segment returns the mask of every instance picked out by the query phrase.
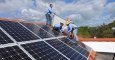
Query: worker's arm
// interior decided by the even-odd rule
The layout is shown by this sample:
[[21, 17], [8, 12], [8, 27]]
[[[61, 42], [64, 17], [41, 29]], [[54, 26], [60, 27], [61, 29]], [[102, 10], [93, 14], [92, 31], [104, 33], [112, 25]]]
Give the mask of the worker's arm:
[[61, 34], [64, 30], [62, 29], [60, 29]]
[[69, 28], [68, 32], [69, 34], [72, 30], [72, 26], [70, 25], [67, 27]]

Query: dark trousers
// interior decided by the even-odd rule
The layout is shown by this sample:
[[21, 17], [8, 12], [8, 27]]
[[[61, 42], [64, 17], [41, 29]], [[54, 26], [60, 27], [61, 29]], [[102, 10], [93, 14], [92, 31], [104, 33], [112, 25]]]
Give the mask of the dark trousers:
[[58, 32], [60, 32], [60, 29], [57, 27], [53, 27], [54, 30]]

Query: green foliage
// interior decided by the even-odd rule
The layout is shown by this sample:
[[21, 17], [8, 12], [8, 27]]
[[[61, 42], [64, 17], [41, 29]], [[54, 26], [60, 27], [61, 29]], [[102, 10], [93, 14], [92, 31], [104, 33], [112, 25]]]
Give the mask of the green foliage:
[[84, 37], [91, 37], [91, 36], [88, 30], [88, 27], [79, 27], [78, 30], [78, 35]]
[[112, 30], [112, 27], [115, 27], [115, 21], [113, 21], [113, 22], [107, 25], [104, 24], [100, 26], [96, 27], [86, 27], [88, 26], [83, 27], [79, 27], [78, 30], [78, 35], [84, 37], [94, 37], [95, 36], [99, 38], [115, 38], [115, 31]]

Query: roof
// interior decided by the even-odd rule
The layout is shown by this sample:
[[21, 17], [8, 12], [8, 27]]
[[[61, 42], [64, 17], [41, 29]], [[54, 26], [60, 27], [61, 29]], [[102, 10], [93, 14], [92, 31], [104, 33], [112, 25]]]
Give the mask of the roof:
[[94, 49], [94, 51], [98, 52], [102, 52], [115, 53], [115, 42], [82, 42], [85, 44], [89, 46]]
[[[65, 36], [60, 35], [59, 32], [53, 31], [50, 29], [52, 28], [44, 24], [30, 22], [26, 22], [22, 20], [3, 19], [3, 21], [1, 18], [0, 23], [0, 33], [3, 33], [0, 36], [1, 40], [5, 42], [6, 43], [2, 43], [0, 40], [1, 45], [0, 46], [0, 51], [1, 51], [0, 54], [1, 58], [0, 56], [0, 59], [10, 59], [6, 57], [2, 52], [5, 52], [3, 53], [7, 54], [7, 57], [9, 57], [13, 58], [11, 59], [15, 59], [17, 60], [18, 58], [17, 58], [13, 56], [12, 56], [13, 54], [9, 54], [8, 52], [11, 52], [10, 49], [14, 52], [18, 52], [14, 54], [15, 55], [20, 56], [19, 59], [25, 59], [26, 60], [25, 57], [28, 57], [26, 58], [34, 60], [37, 59], [46, 59], [44, 58], [50, 59], [54, 58], [54, 59], [58, 58], [56, 59], [64, 59], [71, 60], [76, 58], [77, 59], [93, 60], [95, 56], [95, 53], [92, 48], [89, 47], [85, 45], [81, 42], [80, 41], [76, 42], [71, 42], [71, 45], [66, 42], [65, 41]], [[19, 53], [22, 53], [22, 51], [25, 56], [23, 56]], [[21, 52], [17, 51], [20, 50]], [[69, 39], [70, 41], [72, 40], [70, 39]], [[5, 50], [5, 51], [3, 50], [4, 48]], [[53, 57], [52, 55], [53, 53]]]

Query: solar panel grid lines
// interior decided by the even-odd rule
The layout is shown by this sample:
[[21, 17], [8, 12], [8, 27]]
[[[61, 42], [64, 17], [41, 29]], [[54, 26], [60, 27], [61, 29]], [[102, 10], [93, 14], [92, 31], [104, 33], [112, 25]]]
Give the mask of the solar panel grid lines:
[[41, 41], [39, 42], [31, 43], [22, 45], [35, 59], [40, 60], [68, 60], [60, 54], [55, 50], [43, 41]]
[[9, 37], [5, 35], [3, 31], [0, 29], [0, 46], [2, 44], [13, 43], [13, 42]]
[[39, 38], [41, 38], [29, 29], [19, 22], [18, 23], [24, 27], [29, 31]]
[[[56, 49], [60, 51], [61, 53], [65, 55], [72, 60], [78, 59], [76, 60], [82, 60], [82, 59], [86, 60], [87, 58], [78, 52], [73, 49], [69, 46], [65, 44], [60, 41], [55, 39], [56, 40], [49, 40], [45, 41], [47, 42], [51, 45]], [[73, 54], [75, 55], [72, 55]]]
[[31, 40], [40, 39], [37, 37], [29, 31], [23, 27], [23, 26], [16, 22], [8, 21], [0, 21], [0, 26], [10, 35], [15, 39], [17, 39], [15, 40], [19, 42], [22, 41]]
[[35, 25], [39, 27], [48, 33], [54, 37], [54, 35], [53, 35], [49, 32], [42, 28], [36, 24]]
[[[81, 55], [86, 58], [87, 58], [85, 55], [81, 54], [81, 53], [70, 46], [67, 47], [69, 47], [80, 54]], [[59, 39], [58, 40], [60, 41], [65, 44], [67, 43], [65, 43]]]
[[78, 45], [82, 48], [83, 48], [83, 49], [85, 53], [86, 54], [84, 54], [87, 58], [88, 56], [89, 55], [91, 51], [89, 51], [85, 48], [82, 47], [82, 46]]
[[[46, 60], [47, 59], [48, 60], [49, 59], [49, 60], [88, 60], [88, 58], [85, 56], [85, 54], [83, 54], [85, 52], [85, 48], [84, 47], [82, 47], [82, 45], [81, 46], [80, 45], [77, 46], [78, 49], [77, 49], [78, 51], [75, 50], [76, 50], [62, 41], [60, 40], [60, 38], [66, 37], [65, 36], [57, 36], [57, 37], [53, 35], [52, 33], [48, 32], [53, 30], [49, 30], [49, 31], [45, 30], [43, 28], [36, 24], [33, 24], [34, 26], [36, 26], [35, 29], [36, 30], [36, 28], [40, 28], [49, 34], [52, 35], [52, 37], [48, 37], [48, 38], [42, 38], [34, 32], [32, 31], [31, 28], [26, 27], [26, 26], [19, 22], [10, 22], [8, 23], [8, 22], [7, 23], [1, 23], [1, 21], [0, 21], [0, 26], [2, 26], [2, 27], [0, 27], [0, 32], [2, 30], [3, 33], [5, 33], [6, 36], [8, 36], [11, 39], [11, 41], [13, 41], [13, 43], [2, 44], [2, 45], [0, 45], [0, 49], [2, 49], [3, 50], [4, 47], [6, 49], [6, 48], [12, 48], [12, 47], [16, 46], [15, 49], [12, 49], [14, 51], [15, 49], [18, 49], [15, 51], [17, 54], [15, 54], [16, 55], [15, 58], [11, 58], [16, 60], [17, 58], [23, 57], [20, 60], [24, 59], [23, 60], [27, 60], [25, 58], [27, 58], [28, 60], [44, 60], [45, 59]], [[17, 27], [17, 29], [19, 29], [20, 31], [19, 32], [22, 33], [22, 35], [23, 35], [27, 33], [24, 33], [25, 31], [24, 30], [26, 30], [29, 31], [29, 33], [31, 33], [32, 34], [32, 36], [36, 36], [37, 37], [37, 39], [32, 39], [32, 40], [21, 40], [21, 41], [18, 41], [14, 38], [14, 36], [11, 35], [14, 34], [17, 32], [17, 30], [14, 30], [17, 25], [20, 26], [20, 27]], [[3, 25], [9, 24], [10, 25], [5, 27], [5, 26], [2, 26]], [[14, 33], [12, 33], [12, 30], [14, 30]], [[20, 55], [21, 52], [23, 52], [23, 54]], [[16, 37], [20, 36], [20, 35], [15, 36]], [[24, 36], [24, 37], [29, 37], [29, 36]], [[0, 58], [2, 58], [2, 56], [0, 55]], [[20, 27], [23, 28], [23, 29], [20, 29]], [[12, 34], [9, 34], [9, 32], [12, 33]], [[9, 53], [5, 55], [9, 55]], [[14, 27], [11, 27], [11, 26], [14, 26]], [[7, 52], [11, 50], [8, 50]], [[19, 56], [17, 57], [18, 54]], [[16, 24], [16, 26], [14, 26]], [[10, 31], [8, 32], [8, 30]], [[0, 54], [2, 53], [0, 52]], [[26, 39], [26, 38], [23, 38]], [[12, 28], [14, 28], [12, 29]], [[55, 42], [55, 41], [57, 41]], [[20, 51], [20, 50], [22, 50]], [[81, 52], [79, 53], [79, 52]], [[82, 53], [80, 54], [80, 53]], [[10, 23], [10, 24], [9, 23]], [[8, 27], [8, 28], [7, 28]], [[48, 28], [49, 29], [49, 28]], [[23, 30], [24, 29], [24, 30]], [[22, 32], [23, 32], [23, 33]], [[21, 37], [22, 37], [22, 36]], [[52, 43], [53, 42], [53, 43]], [[87, 48], [87, 47], [86, 47]], [[83, 50], [82, 50], [83, 49]], [[24, 54], [24, 55], [23, 54]], [[28, 58], [29, 57], [29, 58]]]
[[[83, 48], [84, 51], [82, 52], [86, 57], [89, 57], [90, 53], [93, 50], [89, 47], [88, 46], [85, 47], [85, 46], [83, 46], [83, 45], [86, 45], [82, 43], [82, 45], [81, 44], [78, 44], [80, 47]], [[81, 42], [80, 42], [81, 43]], [[90, 49], [90, 50], [89, 50]], [[84, 52], [84, 53], [83, 52]]]
[[25, 54], [29, 56], [32, 60], [36, 60], [33, 56], [26, 51], [21, 45], [18, 45], [19, 48], [24, 51]]
[[54, 39], [63, 38], [65, 36], [60, 36], [58, 37], [54, 37], [42, 39], [34, 40], [29, 41], [17, 42], [19, 45], [30, 43], [38, 42], [43, 41], [51, 40]]
[[0, 30], [9, 38], [6, 38], [12, 40], [12, 43], [17, 41], [11, 36], [1, 27], [0, 26]]
[[87, 50], [82, 49], [82, 47], [78, 46], [79, 50], [76, 50], [79, 52], [87, 57], [88, 57], [89, 53]]
[[73, 46], [70, 46], [79, 52], [83, 55], [85, 55], [87, 58], [89, 54], [89, 50], [88, 52], [85, 48], [81, 47], [78, 43], [78, 46], [76, 45], [72, 47]]
[[[37, 24], [34, 24], [44, 30], [45, 31], [52, 35], [52, 36], [55, 36], [49, 32], [39, 26]], [[65, 37], [65, 36], [59, 36], [59, 37]], [[58, 36], [57, 36], [58, 37]], [[58, 38], [57, 38], [58, 39]]]
[[42, 38], [47, 38], [54, 37], [46, 31], [42, 29], [42, 28], [37, 25], [29, 23], [20, 23], [22, 24], [33, 32], [41, 38], [44, 39]]
[[86, 50], [90, 52], [92, 49], [88, 46], [81, 42], [80, 43], [79, 45], [85, 49], [86, 48], [88, 49]]
[[[39, 25], [38, 23], [38, 26], [47, 31], [54, 36], [56, 36], [56, 37], [60, 35], [59, 32], [56, 31], [51, 29], [52, 28], [46, 25]], [[37, 24], [36, 23], [36, 25], [37, 25]]]
[[[56, 38], [57, 38], [57, 37], [56, 36]], [[32, 43], [32, 42], [31, 41], [31, 43]]]
[[0, 59], [3, 60], [31, 60], [30, 57], [29, 57], [17, 46], [14, 46], [10, 47], [0, 48]]
[[[69, 46], [79, 52], [86, 57], [88, 57], [89, 53], [89, 51], [88, 51], [84, 48], [80, 46], [78, 40], [77, 43], [74, 43], [70, 44], [65, 42], [65, 44], [69, 45]], [[63, 43], [65, 39], [63, 38], [60, 39]]]
[[50, 44], [48, 42], [44, 41], [44, 42], [50, 46], [62, 55], [66, 58], [68, 59], [66, 60], [70, 60], [70, 58], [69, 58], [59, 51], [54, 47]]
[[35, 24], [44, 30], [48, 32], [54, 36], [52, 30], [46, 25]]

